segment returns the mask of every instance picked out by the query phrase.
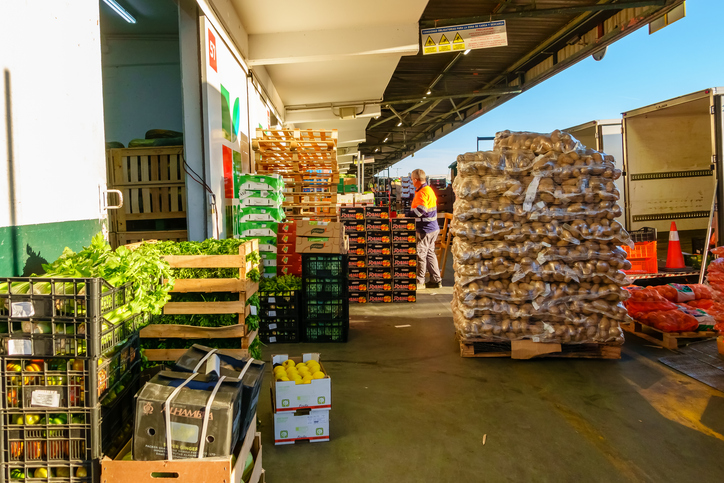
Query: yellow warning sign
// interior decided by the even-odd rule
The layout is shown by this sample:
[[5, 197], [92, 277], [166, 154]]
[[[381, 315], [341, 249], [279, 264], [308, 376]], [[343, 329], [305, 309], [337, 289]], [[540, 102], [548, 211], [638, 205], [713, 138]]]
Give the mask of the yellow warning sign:
[[439, 49], [438, 47], [439, 52], [444, 52], [451, 51], [451, 47], [450, 42], [444, 34], [443, 33], [439, 42]]
[[431, 53], [435, 53], [437, 52], [437, 48], [436, 44], [433, 39], [429, 35], [424, 45], [424, 53], [427, 54]]
[[466, 49], [466, 45], [464, 40], [457, 31], [453, 41], [453, 50], [464, 50]]

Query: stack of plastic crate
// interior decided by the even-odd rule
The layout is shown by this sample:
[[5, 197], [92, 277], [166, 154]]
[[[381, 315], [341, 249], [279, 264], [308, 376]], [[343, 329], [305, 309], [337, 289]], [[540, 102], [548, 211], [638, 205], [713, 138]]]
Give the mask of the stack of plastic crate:
[[347, 266], [347, 256], [338, 254], [302, 254], [302, 300], [301, 321], [303, 340], [307, 342], [347, 342], [349, 326], [349, 308]]
[[139, 385], [140, 364], [138, 331], [145, 321], [144, 314], [131, 315], [120, 321], [114, 315], [131, 300], [133, 291], [130, 284], [114, 288], [102, 279], [0, 278], [0, 330], [3, 339], [0, 367], [3, 392], [0, 413], [0, 481], [21, 480], [91, 482], [99, 481], [98, 459], [105, 454], [114, 457], [132, 435], [133, 397]]
[[259, 291], [260, 306], [259, 339], [266, 344], [300, 342], [299, 323], [299, 291]]

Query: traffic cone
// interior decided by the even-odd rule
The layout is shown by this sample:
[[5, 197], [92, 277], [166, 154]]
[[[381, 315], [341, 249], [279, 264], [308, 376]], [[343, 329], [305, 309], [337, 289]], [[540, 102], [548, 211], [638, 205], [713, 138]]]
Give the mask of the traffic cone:
[[666, 268], [667, 269], [680, 269], [685, 268], [684, 260], [680, 242], [677, 229], [675, 222], [672, 222], [670, 227]]

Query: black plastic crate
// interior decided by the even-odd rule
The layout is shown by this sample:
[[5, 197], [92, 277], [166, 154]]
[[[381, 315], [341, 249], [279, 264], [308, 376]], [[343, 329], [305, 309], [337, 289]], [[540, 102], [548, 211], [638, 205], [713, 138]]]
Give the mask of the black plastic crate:
[[337, 321], [348, 320], [348, 309], [349, 307], [346, 290], [344, 298], [335, 300], [307, 300], [305, 305], [302, 323], [306, 328], [311, 323], [315, 322], [330, 321]]
[[303, 278], [303, 292], [305, 301], [316, 300], [337, 300], [346, 296], [346, 287], [348, 283], [346, 276], [345, 278]]
[[[12, 482], [35, 481], [44, 482], [42, 481], [85, 483], [94, 483], [100, 481], [100, 463], [96, 460], [80, 461], [69, 463], [60, 461], [49, 463], [19, 463], [3, 464], [0, 474], [0, 482]], [[42, 473], [35, 473], [40, 470]]]
[[305, 324], [304, 332], [305, 342], [347, 342], [349, 330], [349, 318], [343, 320], [331, 321], [310, 321]]
[[16, 318], [23, 320], [31, 317], [49, 319], [67, 319], [73, 321], [79, 320], [84, 321], [110, 312], [133, 300], [133, 291], [131, 282], [119, 287], [114, 287], [101, 278], [52, 278], [30, 277], [28, 278], [0, 278], [0, 321]]
[[641, 227], [643, 228], [633, 231], [629, 231], [632, 241], [641, 243], [645, 242], [656, 241], [657, 239], [657, 232], [656, 228], [648, 227]]
[[303, 278], [312, 277], [345, 277], [347, 269], [347, 259], [346, 255], [330, 254], [302, 254], [302, 272]]
[[38, 321], [34, 319], [22, 320], [11, 319], [5, 331], [7, 335], [0, 349], [0, 354], [10, 357], [14, 356], [43, 357], [69, 356], [82, 358], [102, 356], [140, 331], [148, 322], [148, 317], [144, 314], [135, 314], [118, 323], [113, 323], [101, 316], [92, 320], [77, 323], [64, 320]]
[[281, 343], [293, 343], [300, 342], [299, 331], [299, 322], [295, 319], [278, 319], [277, 321], [265, 323], [260, 323], [258, 336], [262, 342], [266, 344]]
[[295, 290], [291, 291], [260, 291], [257, 292], [260, 302], [260, 308], [297, 308], [298, 304], [299, 292]]
[[40, 408], [32, 410], [5, 411], [0, 416], [0, 424], [2, 431], [2, 463], [42, 463], [56, 461], [67, 461], [88, 460], [101, 457], [100, 445], [95, 443], [98, 439], [98, 411], [89, 409], [58, 410], [47, 408]]
[[14, 357], [0, 357], [2, 380], [2, 408], [9, 410], [29, 409], [51, 407], [62, 409], [93, 408], [110, 396], [112, 400], [127, 373], [136, 374], [140, 372], [139, 337], [135, 335], [131, 340], [119, 346], [103, 358], [84, 359], [52, 358], [41, 359]]
[[114, 459], [120, 451], [132, 436], [134, 428], [135, 400], [135, 395], [141, 387], [140, 371], [133, 371], [124, 374], [118, 384], [113, 387], [114, 394], [104, 398], [100, 407], [100, 436], [101, 454]]

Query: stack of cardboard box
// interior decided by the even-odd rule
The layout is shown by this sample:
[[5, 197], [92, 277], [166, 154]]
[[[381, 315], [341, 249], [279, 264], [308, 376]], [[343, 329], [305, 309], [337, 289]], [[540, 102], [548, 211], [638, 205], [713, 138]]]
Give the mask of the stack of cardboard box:
[[393, 283], [393, 302], [416, 302], [416, 296], [417, 242], [416, 244], [415, 218], [393, 218], [391, 221], [391, 229], [393, 260], [393, 269], [392, 273]]
[[296, 253], [303, 254], [325, 253], [326, 254], [347, 254], [349, 246], [349, 240], [344, 231], [344, 228], [341, 222], [330, 222], [303, 220], [296, 221], [297, 226], [296, 239]]
[[312, 379], [308, 384], [298, 384], [293, 380], [284, 381], [280, 380], [272, 380], [272, 408], [274, 423], [274, 437], [275, 445], [293, 444], [299, 441], [319, 442], [328, 441], [330, 437], [329, 424], [329, 415], [331, 408], [331, 378], [319, 361], [319, 353], [307, 353], [299, 357], [289, 357], [285, 354], [281, 355], [272, 355], [272, 361], [275, 368], [279, 366], [289, 369], [287, 360], [291, 359], [296, 364], [313, 360], [318, 362], [324, 378]]
[[277, 236], [277, 276], [290, 275], [301, 277], [301, 254], [298, 254], [296, 249], [297, 223], [293, 222], [280, 223]]
[[344, 228], [345, 232], [349, 238], [349, 263], [348, 267], [349, 293], [349, 299], [350, 303], [367, 303], [367, 285], [368, 277], [367, 258], [366, 254], [367, 250], [367, 238], [365, 216], [365, 209], [362, 205], [352, 207], [340, 207], [340, 218]]
[[369, 267], [368, 276], [368, 302], [373, 303], [392, 303], [392, 243], [389, 207], [365, 207], [365, 220], [367, 236], [367, 262]]

